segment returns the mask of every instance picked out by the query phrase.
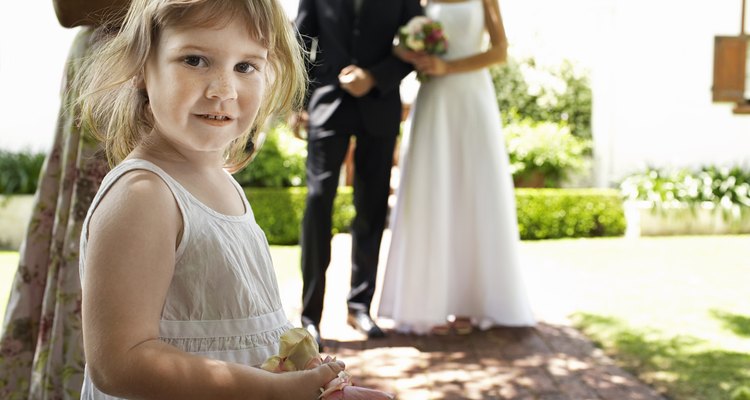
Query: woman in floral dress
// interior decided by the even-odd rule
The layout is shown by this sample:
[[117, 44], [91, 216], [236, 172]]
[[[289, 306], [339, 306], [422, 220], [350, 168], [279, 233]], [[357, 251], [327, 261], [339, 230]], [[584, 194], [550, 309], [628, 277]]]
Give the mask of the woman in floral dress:
[[87, 10], [74, 9], [71, 1], [56, 0], [54, 4], [60, 23], [67, 27], [83, 24], [72, 44], [63, 76], [61, 102], [53, 144], [46, 159], [35, 196], [33, 212], [26, 235], [19, 252], [19, 263], [2, 326], [0, 341], [0, 398], [9, 400], [20, 399], [78, 399], [83, 377], [84, 360], [81, 333], [81, 290], [78, 268], [79, 239], [83, 220], [102, 179], [109, 169], [104, 153], [100, 149], [97, 141], [77, 125], [77, 118], [73, 109], [67, 107], [76, 96], [70, 85], [80, 67], [82, 57], [89, 53], [95, 41], [92, 18], [82, 18], [95, 8], [102, 8], [122, 4], [122, 0], [86, 2]]

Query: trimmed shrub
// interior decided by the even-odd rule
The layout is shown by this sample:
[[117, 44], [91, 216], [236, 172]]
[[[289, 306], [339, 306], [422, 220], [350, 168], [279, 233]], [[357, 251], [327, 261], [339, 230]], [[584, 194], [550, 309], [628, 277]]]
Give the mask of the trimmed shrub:
[[[619, 192], [613, 189], [516, 189], [518, 221], [521, 238], [527, 240], [585, 237], [618, 236], [625, 233], [625, 221], [621, 198]], [[291, 245], [299, 243], [299, 235], [305, 203], [306, 188], [244, 188], [255, 213], [256, 221], [265, 232], [270, 244], [279, 245]], [[346, 232], [355, 214], [352, 199], [352, 187], [340, 187], [334, 204], [333, 233]]]
[[516, 189], [516, 198], [519, 228], [521, 239], [526, 240], [590, 237], [619, 236], [624, 234], [626, 225], [621, 197], [619, 191], [612, 189]]
[[251, 163], [243, 169], [234, 174], [235, 179], [244, 187], [290, 187], [305, 186], [305, 162], [307, 153], [305, 141], [295, 138], [289, 128], [284, 123], [279, 123], [266, 133], [258, 151]]
[[[293, 187], [289, 188], [270, 188], [246, 187], [245, 192], [252, 207], [257, 224], [263, 229], [270, 244], [279, 245], [292, 245], [298, 243], [305, 204], [306, 188]], [[351, 187], [340, 187], [334, 203], [334, 212], [332, 224], [333, 233], [347, 232], [354, 215], [354, 211]]]

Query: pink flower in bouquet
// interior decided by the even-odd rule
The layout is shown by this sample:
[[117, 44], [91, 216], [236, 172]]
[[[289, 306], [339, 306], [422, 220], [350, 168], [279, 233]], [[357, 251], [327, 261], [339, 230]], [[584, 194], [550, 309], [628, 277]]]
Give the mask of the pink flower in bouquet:
[[[261, 368], [268, 371], [278, 373], [310, 369], [320, 366], [324, 363], [332, 362], [336, 359], [328, 356], [324, 359], [320, 356], [316, 342], [307, 330], [300, 328], [294, 328], [281, 335], [280, 342], [280, 351], [278, 355], [271, 356], [262, 364]], [[355, 386], [351, 382], [351, 375], [342, 370], [338, 376], [325, 385], [321, 390], [320, 398], [326, 400], [391, 400], [395, 398], [391, 395], [381, 391]]]
[[[425, 16], [416, 16], [410, 20], [407, 24], [399, 28], [399, 45], [410, 51], [423, 52], [433, 55], [440, 55], [446, 53], [448, 46], [448, 40], [444, 33], [442, 26], [439, 21], [435, 21]], [[418, 74], [420, 80], [424, 80], [428, 77]]]
[[447, 51], [448, 41], [444, 33], [441, 23], [424, 16], [418, 16], [413, 18], [405, 25], [399, 28], [399, 35], [400, 45], [411, 51], [423, 51], [429, 54], [433, 54], [438, 55], [443, 54]]

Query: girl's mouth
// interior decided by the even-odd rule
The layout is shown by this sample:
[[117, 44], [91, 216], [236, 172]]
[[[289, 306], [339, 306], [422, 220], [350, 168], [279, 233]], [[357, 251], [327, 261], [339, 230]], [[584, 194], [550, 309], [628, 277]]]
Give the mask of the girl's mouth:
[[223, 115], [217, 115], [206, 114], [202, 115], [198, 115], [202, 118], [210, 120], [223, 121], [227, 121], [231, 119], [230, 117]]
[[196, 118], [197, 117], [205, 124], [212, 126], [220, 127], [227, 126], [233, 123], [233, 118], [227, 115], [217, 114], [196, 114]]

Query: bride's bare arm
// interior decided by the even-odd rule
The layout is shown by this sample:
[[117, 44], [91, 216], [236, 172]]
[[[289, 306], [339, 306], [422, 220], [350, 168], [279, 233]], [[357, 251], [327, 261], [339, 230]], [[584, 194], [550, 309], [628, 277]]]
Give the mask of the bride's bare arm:
[[414, 62], [417, 69], [430, 75], [443, 75], [453, 73], [466, 72], [484, 68], [493, 65], [502, 63], [507, 60], [507, 51], [508, 43], [499, 7], [498, 0], [482, 0], [484, 9], [485, 19], [485, 28], [489, 34], [490, 40], [490, 48], [484, 52], [469, 57], [448, 61], [444, 61], [438, 57], [425, 55]]

